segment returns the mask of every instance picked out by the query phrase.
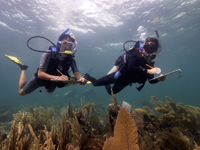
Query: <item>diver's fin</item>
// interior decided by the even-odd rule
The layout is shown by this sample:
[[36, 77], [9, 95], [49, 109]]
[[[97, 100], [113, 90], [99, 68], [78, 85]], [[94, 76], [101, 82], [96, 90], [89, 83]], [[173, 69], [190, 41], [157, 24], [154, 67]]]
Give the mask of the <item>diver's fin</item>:
[[[90, 74], [86, 73], [82, 75], [84, 78]], [[91, 81], [87, 81], [86, 85], [87, 84], [92, 84], [92, 82]], [[91, 71], [90, 69], [89, 73]]]
[[21, 63], [19, 59], [13, 56], [5, 55], [7, 57], [12, 61], [20, 66], [21, 70], [25, 70], [29, 67], [28, 66]]
[[86, 78], [90, 75], [87, 73], [83, 74], [82, 76], [88, 80], [87, 83], [87, 84], [91, 84], [93, 83]]
[[91, 81], [87, 81], [87, 84], [92, 84], [92, 82]]

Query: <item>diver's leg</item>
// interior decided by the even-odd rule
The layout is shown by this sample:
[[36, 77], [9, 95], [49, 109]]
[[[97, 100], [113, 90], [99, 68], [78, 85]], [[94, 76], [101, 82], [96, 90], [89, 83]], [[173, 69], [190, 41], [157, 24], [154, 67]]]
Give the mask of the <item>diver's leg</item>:
[[113, 87], [112, 86], [113, 94], [115, 94], [119, 92], [131, 83], [127, 82], [125, 78], [120, 78], [122, 79], [117, 79]]
[[26, 95], [26, 94], [23, 89], [24, 85], [25, 86], [27, 82], [26, 74], [26, 70], [21, 70], [21, 74], [19, 82], [19, 94], [22, 95]]
[[111, 96], [111, 88], [110, 83], [109, 85], [105, 85], [105, 87], [109, 95], [110, 94]]
[[32, 92], [36, 89], [41, 86], [41, 82], [40, 84], [39, 80], [36, 79], [34, 75], [28, 82], [26, 81], [27, 83], [24, 85], [22, 85], [25, 83], [25, 80], [24, 82], [23, 84], [23, 80], [22, 82], [23, 79], [24, 81], [25, 79], [25, 77], [23, 77], [22, 76], [21, 84], [21, 89], [19, 90], [19, 94], [23, 96], [28, 94]]
[[111, 73], [111, 74], [105, 76], [99, 79], [98, 80], [93, 77], [89, 76], [91, 75], [86, 75], [85, 78], [90, 81], [91, 81], [94, 86], [101, 86], [108, 85], [113, 83], [115, 73]]
[[26, 85], [27, 81], [26, 74], [26, 70], [28, 67], [28, 66], [21, 63], [19, 59], [13, 56], [5, 55], [7, 57], [13, 62], [19, 66], [21, 70], [21, 74], [19, 82], [19, 93], [20, 95], [24, 95], [28, 94], [24, 92], [23, 87]]
[[112, 89], [113, 90], [113, 94], [115, 94], [119, 92], [127, 86], [128, 85], [114, 85]]

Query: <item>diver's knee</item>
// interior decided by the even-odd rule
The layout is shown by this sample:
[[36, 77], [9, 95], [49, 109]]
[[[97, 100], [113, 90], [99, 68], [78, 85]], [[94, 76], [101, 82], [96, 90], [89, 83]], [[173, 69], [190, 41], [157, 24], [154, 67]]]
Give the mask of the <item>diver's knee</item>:
[[47, 91], [47, 93], [51, 94], [52, 93], [54, 92], [52, 91]]
[[20, 89], [19, 92], [20, 95], [23, 96], [27, 95], [27, 93], [25, 93], [23, 89]]
[[53, 89], [49, 90], [51, 89], [46, 89], [46, 92], [50, 94], [54, 92], [55, 89], [51, 90]]

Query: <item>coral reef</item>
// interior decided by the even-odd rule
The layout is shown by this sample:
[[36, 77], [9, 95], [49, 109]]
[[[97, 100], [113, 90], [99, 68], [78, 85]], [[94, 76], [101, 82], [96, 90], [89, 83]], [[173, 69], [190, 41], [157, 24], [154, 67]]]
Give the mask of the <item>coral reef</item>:
[[[0, 130], [0, 143], [7, 138], [7, 135], [6, 134], [1, 132], [1, 127]], [[1, 122], [0, 124], [1, 126]]]
[[101, 103], [95, 103], [94, 114], [96, 114], [100, 119], [104, 119], [105, 118], [107, 114], [107, 110], [105, 106]]
[[78, 121], [76, 116], [72, 117], [74, 118], [68, 118], [70, 119], [66, 121], [71, 125], [71, 131], [73, 136], [72, 137], [72, 141], [71, 143], [75, 148], [80, 149], [84, 139], [84, 131], [82, 130], [80, 125]]
[[[48, 108], [46, 109], [41, 106], [39, 108], [35, 108], [33, 109], [30, 105], [30, 108], [31, 112], [28, 112], [27, 115], [27, 123], [25, 127], [27, 129], [28, 129], [28, 125], [29, 123], [32, 127], [34, 131], [38, 131], [43, 129], [44, 125], [46, 125], [49, 130], [52, 128], [50, 127], [56, 123], [53, 117], [54, 115], [54, 109], [52, 108]], [[22, 111], [17, 112], [19, 113], [13, 114], [14, 119], [15, 117], [16, 119], [17, 124], [21, 119], [23, 114]]]
[[[9, 135], [5, 134], [3, 126], [0, 129], [0, 147], [4, 150], [83, 150], [94, 150], [121, 149], [126, 150], [130, 149], [151, 150], [200, 150], [200, 108], [187, 105], [182, 104], [184, 103], [175, 103], [171, 98], [166, 96], [167, 103], [165, 103], [156, 97], [152, 95], [150, 103], [154, 105], [154, 111], [147, 105], [141, 108], [132, 109], [130, 114], [125, 107], [120, 107], [119, 103], [115, 95], [112, 93], [112, 100], [106, 111], [105, 107], [101, 104], [96, 105], [93, 103], [84, 104], [84, 100], [82, 99], [79, 105], [76, 105], [69, 103], [67, 107], [62, 107], [62, 114], [58, 111], [56, 115], [54, 108], [49, 108], [45, 109], [44, 107], [34, 108], [30, 107], [30, 112], [25, 113], [20, 110], [18, 114], [13, 114], [14, 120], [12, 123], [11, 131]], [[130, 106], [128, 107], [130, 112]]]
[[88, 103], [88, 104], [82, 107], [81, 109], [81, 113], [82, 113], [84, 117], [86, 122], [90, 120], [89, 119], [93, 111], [94, 111], [95, 105], [94, 103]]
[[16, 127], [16, 120], [14, 120], [12, 128], [11, 127], [12, 131], [10, 133], [10, 138], [9, 140], [7, 139], [2, 142], [1, 141], [1, 146], [3, 150], [21, 150], [28, 149], [30, 144], [31, 140], [30, 134], [27, 134], [22, 138], [23, 131], [25, 127], [27, 114], [23, 112], [22, 114], [21, 123], [20, 121], [18, 127]]
[[[177, 104], [170, 98], [166, 96], [167, 102], [170, 105], [165, 104], [160, 100], [158, 101], [162, 103], [162, 105], [158, 105], [157, 103], [152, 103], [156, 105], [155, 110], [156, 110], [163, 113], [163, 115], [159, 117], [159, 120], [163, 126], [166, 126], [177, 127], [182, 130], [187, 130], [187, 132], [189, 132], [195, 135], [200, 129], [200, 125], [199, 127], [200, 121], [200, 110], [198, 107], [188, 106], [190, 105], [185, 105], [181, 103], [177, 103]], [[152, 100], [155, 100], [155, 97], [153, 97]]]
[[[167, 105], [157, 98], [158, 97], [152, 96], [151, 99], [155, 101], [150, 101], [152, 102], [151, 103], [157, 106], [154, 108], [154, 109], [159, 112], [164, 114], [170, 112], [171, 110], [170, 106]], [[156, 101], [157, 101], [158, 102], [154, 102]]]
[[90, 124], [92, 128], [94, 133], [99, 134], [102, 132], [102, 127], [103, 127], [101, 123], [98, 115], [94, 114], [91, 118], [90, 120]]
[[116, 123], [116, 120], [120, 106], [118, 100], [115, 95], [114, 96], [112, 89], [111, 91], [111, 95], [113, 99], [111, 100], [111, 104], [109, 104], [108, 109], [107, 123], [107, 127], [111, 129], [112, 133], [111, 131], [111, 135], [110, 133], [109, 136], [113, 135], [115, 123]]

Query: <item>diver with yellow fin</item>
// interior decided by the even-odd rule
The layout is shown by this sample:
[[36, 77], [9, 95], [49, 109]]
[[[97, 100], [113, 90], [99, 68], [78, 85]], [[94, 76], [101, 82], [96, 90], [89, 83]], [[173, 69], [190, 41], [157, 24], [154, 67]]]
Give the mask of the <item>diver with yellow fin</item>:
[[[7, 57], [12, 61], [20, 66], [21, 70], [21, 74], [19, 82], [19, 94], [21, 95], [25, 95], [29, 94], [38, 88], [44, 86], [46, 90], [48, 93], [52, 93], [55, 89], [56, 87], [60, 88], [64, 87], [68, 85], [72, 85], [78, 83], [82, 84], [80, 85], [85, 85], [88, 81], [80, 74], [76, 64], [76, 62], [74, 58], [74, 55], [76, 51], [76, 47], [77, 43], [73, 34], [72, 33], [68, 34], [67, 32], [71, 29], [67, 29], [60, 35], [56, 45], [51, 42], [51, 41], [44, 37], [39, 36], [31, 37], [27, 42], [27, 46], [32, 50], [38, 52], [42, 52], [44, 53], [41, 58], [40, 60], [40, 64], [38, 69], [34, 76], [27, 82], [26, 74], [26, 70], [28, 67], [20, 62], [16, 57], [12, 56], [4, 55]], [[31, 48], [28, 44], [31, 39], [36, 38], [36, 37], [43, 38], [47, 40], [53, 44], [54, 45], [49, 47], [49, 50], [45, 51], [36, 50]], [[74, 76], [75, 77], [70, 77], [69, 72], [70, 66], [73, 72]], [[71, 81], [74, 80], [74, 82], [68, 84], [67, 81]], [[60, 72], [57, 71], [59, 70]]]

